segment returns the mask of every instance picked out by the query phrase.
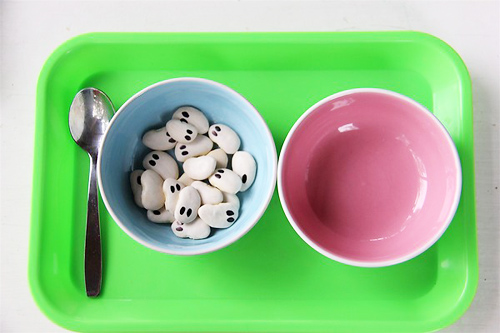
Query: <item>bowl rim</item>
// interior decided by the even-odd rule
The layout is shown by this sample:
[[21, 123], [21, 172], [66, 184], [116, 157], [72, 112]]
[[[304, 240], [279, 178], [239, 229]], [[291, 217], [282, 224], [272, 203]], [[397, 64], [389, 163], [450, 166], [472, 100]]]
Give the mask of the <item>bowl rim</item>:
[[[409, 260], [416, 257], [431, 247], [445, 232], [452, 220], [457, 210], [461, 195], [462, 187], [462, 172], [459, 154], [451, 136], [444, 126], [434, 114], [421, 104], [407, 96], [390, 90], [378, 88], [354, 88], [335, 93], [320, 100], [304, 112], [294, 124], [287, 135], [281, 150], [278, 162], [278, 173], [277, 177], [278, 191], [282, 207], [289, 222], [297, 234], [310, 246], [315, 250], [325, 256], [338, 262], [353, 266], [364, 267], [383, 267], [398, 264]], [[290, 141], [298, 127], [312, 112], [325, 103], [343, 96], [351, 95], [358, 93], [374, 93], [391, 96], [410, 103], [422, 112], [430, 121], [434, 123], [441, 133], [444, 134], [444, 138], [453, 156], [453, 162], [457, 171], [455, 182], [457, 186], [454, 195], [453, 201], [446, 217], [438, 230], [434, 233], [433, 237], [428, 240], [421, 246], [415, 249], [407, 255], [387, 260], [367, 261], [350, 259], [331, 252], [320, 246], [310, 238], [303, 232], [290, 213], [283, 191], [283, 182], [282, 178], [283, 166], [283, 160], [287, 150]]]
[[[267, 209], [271, 200], [276, 186], [277, 172], [277, 152], [274, 140], [268, 125], [260, 113], [251, 102], [248, 101], [245, 97], [235, 90], [221, 83], [208, 79], [193, 77], [178, 77], [159, 81], [144, 88], [129, 98], [114, 114], [106, 130], [102, 141], [99, 147], [99, 152], [97, 162], [97, 176], [99, 188], [99, 192], [107, 210], [115, 222], [121, 229], [133, 239], [144, 246], [162, 253], [184, 256], [198, 255], [213, 252], [228, 246], [235, 242], [249, 232], [256, 224]], [[107, 199], [104, 189], [101, 175], [102, 149], [106, 141], [109, 131], [112, 127], [115, 121], [130, 103], [145, 93], [159, 86], [177, 82], [199, 82], [215, 86], [233, 95], [247, 103], [261, 122], [267, 138], [272, 144], [272, 182], [264, 196], [264, 204], [258, 213], [256, 218], [237, 233], [228, 235], [228, 237], [223, 238], [214, 246], [209, 246], [201, 250], [187, 252], [180, 249], [167, 249], [161, 248], [141, 239], [125, 226], [117, 216]]]

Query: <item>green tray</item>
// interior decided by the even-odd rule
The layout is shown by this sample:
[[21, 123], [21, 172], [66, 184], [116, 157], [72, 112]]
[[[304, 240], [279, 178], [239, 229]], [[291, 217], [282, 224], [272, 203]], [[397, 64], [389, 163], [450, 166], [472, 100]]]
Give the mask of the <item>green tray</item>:
[[[463, 314], [473, 299], [478, 281], [478, 270], [475, 220], [471, 83], [465, 66], [457, 54], [443, 42], [429, 35], [413, 32], [372, 32], [368, 33], [99, 33], [80, 36], [63, 44], [48, 59], [39, 78], [37, 98], [32, 220], [29, 265], [29, 280], [34, 298], [43, 312], [58, 325], [77, 331], [137, 330], [186, 331], [355, 331], [404, 332], [431, 331], [447, 326]], [[68, 110], [75, 93], [83, 87], [94, 86], [106, 92], [117, 107], [142, 88], [161, 80], [182, 76], [202, 77], [220, 82], [243, 94], [260, 111], [270, 127], [279, 151], [288, 131], [303, 112], [320, 99], [342, 90], [361, 87], [375, 87], [393, 90], [413, 98], [434, 112], [451, 134], [457, 146], [463, 169], [463, 192], [456, 216], [442, 238], [430, 249], [411, 261], [386, 268], [361, 268], [344, 265], [323, 257], [299, 238], [286, 219], [276, 193], [260, 222], [238, 242], [217, 252], [199, 256], [183, 257], [161, 254], [136, 243], [115, 224], [100, 202], [104, 265], [102, 295], [96, 299], [86, 298], [83, 275], [83, 258], [88, 165], [88, 156], [72, 141], [68, 128]]]

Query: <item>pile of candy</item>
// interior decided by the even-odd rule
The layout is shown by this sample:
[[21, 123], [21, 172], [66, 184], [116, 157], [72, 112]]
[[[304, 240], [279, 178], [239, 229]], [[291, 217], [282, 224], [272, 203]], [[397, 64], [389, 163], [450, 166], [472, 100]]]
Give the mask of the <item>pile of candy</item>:
[[[175, 235], [182, 238], [201, 239], [208, 237], [212, 228], [228, 228], [238, 219], [240, 203], [236, 193], [246, 191], [253, 183], [256, 173], [256, 164], [252, 155], [244, 151], [238, 151], [241, 143], [239, 136], [228, 126], [221, 124], [214, 124], [210, 127], [208, 120], [200, 110], [191, 106], [182, 106], [175, 111], [172, 118], [164, 127], [146, 132], [142, 140], [145, 146], [153, 150], [144, 157], [143, 164], [145, 170], [136, 170], [131, 173], [130, 180], [135, 202], [138, 206], [147, 210], [147, 218], [154, 223], [172, 223], [171, 229]], [[176, 160], [182, 163], [183, 174], [179, 177], [179, 167]], [[165, 151], [174, 149], [175, 159]], [[218, 146], [215, 150], [214, 143]]]

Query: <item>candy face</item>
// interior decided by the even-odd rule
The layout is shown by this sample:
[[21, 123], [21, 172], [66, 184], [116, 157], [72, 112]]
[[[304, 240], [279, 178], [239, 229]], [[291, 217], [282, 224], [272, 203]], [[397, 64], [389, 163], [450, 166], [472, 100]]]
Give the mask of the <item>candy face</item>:
[[183, 122], [177, 119], [172, 119], [166, 123], [166, 130], [170, 135], [173, 139], [181, 143], [191, 143], [197, 137], [198, 133], [197, 128], [187, 122]]
[[135, 203], [139, 206], [139, 207], [144, 208], [141, 197], [142, 197], [142, 187], [141, 176], [144, 171], [142, 170], [135, 170], [137, 171], [133, 171], [130, 175], [130, 181]]
[[173, 213], [175, 210], [179, 197], [180, 191], [186, 186], [175, 179], [169, 178], [163, 182], [163, 190], [165, 197], [165, 209]]
[[217, 204], [222, 202], [223, 200], [223, 195], [221, 191], [216, 188], [209, 185], [201, 181], [195, 181], [190, 185], [193, 187], [199, 192], [201, 200], [201, 205], [210, 204]]
[[207, 119], [203, 113], [198, 109], [194, 107], [190, 106], [182, 106], [175, 111], [173, 115], [173, 119], [177, 119], [181, 121], [186, 122], [194, 126], [197, 130], [199, 134], [206, 134], [209, 128], [209, 123]]
[[218, 148], [218, 149], [213, 150], [208, 153], [207, 156], [213, 157], [216, 161], [216, 167], [217, 169], [222, 168], [226, 168], [228, 163], [228, 157], [226, 153], [222, 149]]
[[165, 127], [163, 127], [158, 129], [149, 131], [145, 133], [142, 139], [143, 144], [149, 148], [154, 150], [158, 150], [163, 151], [172, 149], [176, 146], [177, 141], [170, 136]]
[[241, 178], [242, 182], [242, 186], [240, 190], [242, 192], [247, 190], [252, 184], [255, 178], [256, 170], [256, 164], [254, 159], [250, 153], [243, 151], [239, 151], [234, 154], [232, 161], [232, 170]]
[[141, 178], [142, 188], [141, 201], [145, 209], [152, 210], [158, 210], [164, 206], [165, 198], [162, 188], [163, 183], [163, 179], [155, 171], [151, 170], [147, 170], [142, 173]]
[[195, 220], [197, 216], [197, 212], [199, 208], [201, 203], [201, 199], [199, 194], [197, 190], [190, 186], [188, 186], [180, 191], [174, 214], [176, 220], [182, 223], [189, 223]]
[[153, 151], [146, 155], [143, 161], [143, 167], [146, 169], [152, 170], [159, 174], [163, 179], [171, 178], [178, 179], [178, 166], [175, 160], [168, 154], [164, 152], [160, 151]]
[[235, 222], [239, 215], [239, 199], [234, 195], [228, 194], [224, 194], [224, 198], [225, 202], [218, 204], [214, 205], [208, 204], [204, 205], [199, 208], [198, 213], [199, 217], [207, 224], [211, 227], [216, 228], [226, 228], [230, 226]]
[[198, 135], [194, 141], [188, 144], [182, 143], [177, 143], [175, 150], [175, 156], [177, 160], [181, 162], [185, 162], [189, 158], [207, 154], [212, 149], [213, 145], [213, 141], [207, 137], [203, 135]]
[[170, 223], [174, 221], [175, 220], [172, 212], [167, 210], [163, 208], [162, 208], [158, 210], [148, 210], [147, 213], [147, 217], [151, 222], [158, 223]]
[[240, 190], [242, 185], [242, 181], [240, 177], [234, 172], [228, 169], [217, 169], [216, 171], [209, 179], [210, 184], [216, 187], [222, 191], [232, 194], [236, 194]]
[[193, 179], [189, 177], [186, 173], [184, 173], [179, 177], [178, 181], [186, 186], [187, 186], [191, 185], [194, 181]]
[[171, 228], [174, 234], [178, 237], [182, 238], [201, 239], [208, 237], [210, 234], [210, 227], [199, 218], [196, 218], [193, 222], [188, 224], [177, 221], [173, 222]]
[[215, 124], [209, 127], [209, 135], [210, 139], [218, 145], [222, 149], [228, 154], [234, 154], [239, 149], [241, 141], [238, 135], [229, 127], [225, 125], [221, 124]]
[[193, 157], [188, 159], [184, 162], [183, 167], [185, 172], [191, 179], [198, 180], [202, 180], [206, 179], [211, 176], [214, 172], [216, 167], [216, 163], [215, 159], [209, 156], [202, 156], [198, 157]]

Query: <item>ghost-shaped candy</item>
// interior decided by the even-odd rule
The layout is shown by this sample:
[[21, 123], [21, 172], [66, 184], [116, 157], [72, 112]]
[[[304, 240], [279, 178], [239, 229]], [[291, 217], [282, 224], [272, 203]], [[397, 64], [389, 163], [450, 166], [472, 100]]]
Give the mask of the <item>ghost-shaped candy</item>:
[[164, 152], [160, 151], [153, 151], [146, 155], [143, 161], [143, 167], [154, 171], [160, 175], [163, 179], [172, 178], [177, 179], [179, 170], [176, 161], [168, 154]]
[[242, 181], [240, 177], [236, 173], [231, 170], [227, 169], [217, 169], [216, 171], [209, 179], [210, 184], [216, 187], [222, 191], [232, 194], [236, 194], [240, 190], [242, 186]]
[[193, 157], [186, 160], [183, 165], [184, 172], [192, 179], [197, 180], [202, 180], [206, 179], [211, 176], [214, 172], [216, 167], [216, 160], [209, 156], [202, 156], [198, 157]]
[[149, 148], [153, 150], [158, 150], [163, 151], [172, 149], [176, 146], [177, 141], [170, 136], [165, 127], [161, 127], [163, 128], [155, 129], [151, 130], [145, 133], [142, 139], [143, 144]]
[[255, 178], [256, 172], [256, 163], [252, 155], [245, 151], [237, 151], [232, 158], [232, 170], [240, 177], [242, 182], [242, 186], [240, 190], [242, 192], [247, 190], [252, 184]]
[[209, 136], [211, 140], [215, 143], [228, 154], [234, 154], [239, 149], [241, 142], [239, 137], [236, 132], [229, 127], [225, 125], [221, 124], [215, 124], [209, 127]]
[[207, 133], [209, 127], [209, 123], [207, 119], [203, 113], [198, 109], [192, 106], [182, 106], [175, 111], [173, 115], [173, 119], [177, 119], [181, 121], [186, 122], [194, 126], [197, 130], [199, 134], [203, 134]]
[[147, 170], [142, 173], [141, 177], [142, 190], [141, 197], [141, 201], [145, 209], [152, 210], [158, 210], [163, 207], [165, 202], [165, 198], [162, 187], [163, 183], [163, 179], [155, 171], [151, 170]]
[[166, 123], [166, 130], [174, 140], [178, 142], [185, 143], [189, 143], [193, 141], [197, 137], [198, 133], [197, 128], [192, 125], [186, 122], [176, 119], [172, 119]]
[[189, 223], [195, 220], [199, 208], [201, 203], [201, 199], [199, 193], [195, 188], [191, 186], [187, 186], [180, 191], [174, 214], [176, 220], [182, 223]]
[[222, 202], [223, 200], [223, 195], [221, 191], [216, 188], [205, 183], [201, 181], [195, 181], [190, 185], [193, 187], [199, 192], [201, 200], [201, 205], [210, 204], [217, 204]]
[[188, 158], [195, 157], [207, 154], [212, 149], [213, 145], [213, 141], [204, 135], [199, 135], [190, 143], [177, 143], [175, 149], [175, 155], [176, 159], [180, 162], [185, 162]]
[[204, 205], [199, 208], [198, 213], [199, 217], [206, 223], [211, 227], [216, 228], [226, 228], [230, 226], [235, 222], [239, 215], [239, 209], [240, 205], [239, 200], [236, 195], [224, 193], [224, 202], [222, 203], [213, 205], [209, 204]]
[[178, 221], [174, 221], [171, 226], [173, 233], [178, 237], [182, 238], [201, 239], [208, 237], [210, 234], [211, 228], [199, 218], [197, 218], [191, 223], [183, 223]]
[[167, 178], [163, 183], [163, 190], [165, 197], [165, 209], [173, 213], [174, 213], [178, 200], [180, 191], [186, 186], [180, 182], [176, 180], [171, 178]]

